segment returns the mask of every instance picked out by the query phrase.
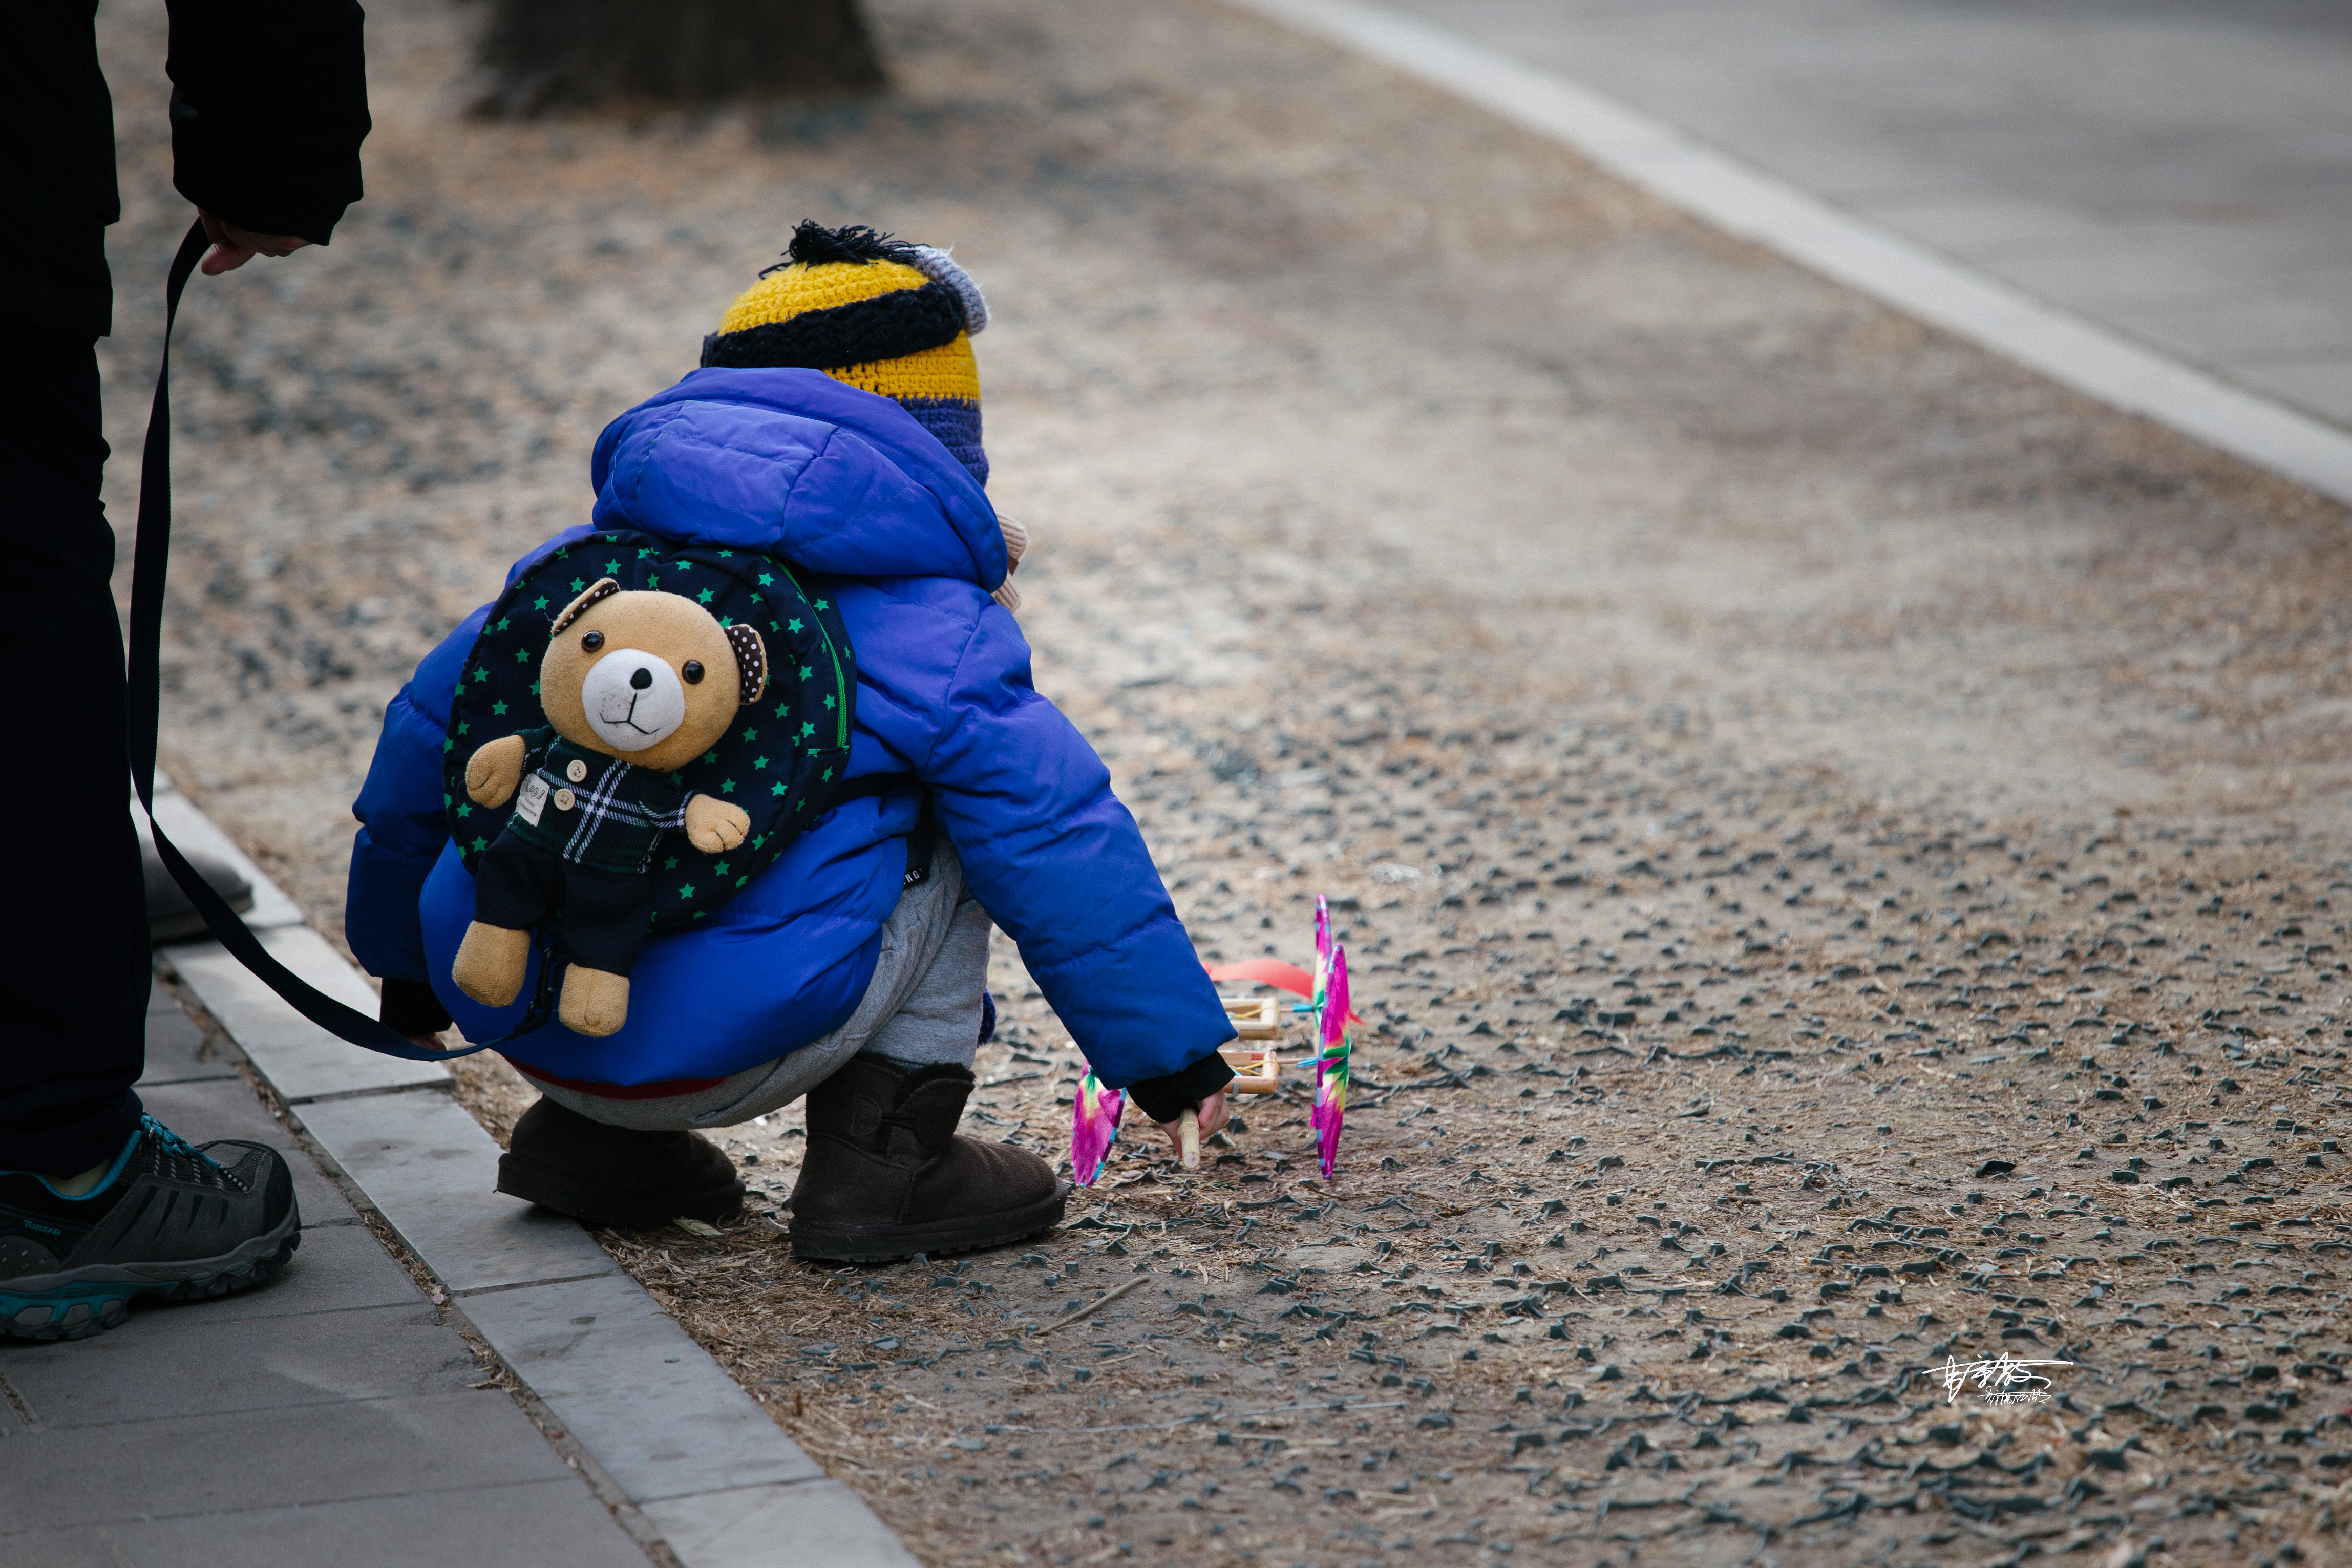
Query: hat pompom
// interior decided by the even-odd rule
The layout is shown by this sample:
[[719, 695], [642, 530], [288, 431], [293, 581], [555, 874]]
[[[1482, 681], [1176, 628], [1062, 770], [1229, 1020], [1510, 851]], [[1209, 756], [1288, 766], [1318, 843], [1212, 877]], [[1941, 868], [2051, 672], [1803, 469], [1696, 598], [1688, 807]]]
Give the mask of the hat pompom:
[[835, 262], [863, 265], [879, 260], [895, 260], [913, 266], [909, 252], [919, 247], [896, 241], [891, 235], [860, 224], [830, 229], [810, 219], [797, 224], [788, 247], [786, 262], [778, 265], [814, 265]]

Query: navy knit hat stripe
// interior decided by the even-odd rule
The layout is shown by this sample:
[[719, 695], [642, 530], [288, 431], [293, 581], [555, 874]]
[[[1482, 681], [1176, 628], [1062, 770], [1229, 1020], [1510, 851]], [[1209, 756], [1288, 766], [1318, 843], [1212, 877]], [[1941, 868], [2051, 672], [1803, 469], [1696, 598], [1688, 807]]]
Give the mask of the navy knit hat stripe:
[[946, 447], [983, 486], [989, 478], [990, 465], [982, 446], [981, 407], [976, 402], [951, 398], [906, 398], [895, 400]]
[[701, 365], [720, 368], [798, 368], [827, 370], [899, 358], [951, 342], [965, 328], [964, 304], [954, 289], [935, 281], [916, 289], [896, 290], [846, 305], [803, 312], [781, 322], [768, 322], [731, 333], [713, 334], [705, 339]]

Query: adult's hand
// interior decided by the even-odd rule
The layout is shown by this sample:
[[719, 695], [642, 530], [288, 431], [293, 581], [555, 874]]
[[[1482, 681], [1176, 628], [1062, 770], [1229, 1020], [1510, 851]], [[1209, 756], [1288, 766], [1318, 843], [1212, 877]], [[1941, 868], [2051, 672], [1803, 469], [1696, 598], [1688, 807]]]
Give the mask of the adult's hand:
[[[1221, 1089], [1198, 1105], [1197, 1111], [1200, 1134], [1204, 1141], [1226, 1124], [1229, 1111], [1227, 1092]], [[1181, 1161], [1182, 1152], [1179, 1131], [1179, 1121], [1158, 1123], [1168, 1138], [1171, 1148]]]
[[436, 1032], [426, 1034], [412, 1034], [408, 1037], [412, 1043], [425, 1049], [442, 1052], [451, 1051], [457, 1048], [440, 1034]]
[[239, 268], [257, 254], [280, 258], [310, 244], [307, 239], [293, 236], [259, 234], [243, 229], [200, 210], [200, 217], [205, 232], [214, 247], [203, 259], [198, 269], [207, 276], [216, 276]]

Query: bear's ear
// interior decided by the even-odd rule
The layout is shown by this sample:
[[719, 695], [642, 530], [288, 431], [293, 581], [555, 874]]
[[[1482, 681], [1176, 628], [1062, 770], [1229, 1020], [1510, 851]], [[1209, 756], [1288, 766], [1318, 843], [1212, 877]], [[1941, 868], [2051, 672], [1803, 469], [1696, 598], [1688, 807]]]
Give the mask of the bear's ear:
[[594, 604], [621, 591], [620, 586], [614, 579], [608, 577], [599, 580], [580, 595], [555, 617], [551, 629], [551, 637], [560, 634]]
[[768, 679], [768, 659], [763, 641], [757, 630], [746, 623], [737, 622], [725, 627], [727, 637], [735, 654], [739, 668], [740, 701], [747, 706], [758, 701], [764, 692]]

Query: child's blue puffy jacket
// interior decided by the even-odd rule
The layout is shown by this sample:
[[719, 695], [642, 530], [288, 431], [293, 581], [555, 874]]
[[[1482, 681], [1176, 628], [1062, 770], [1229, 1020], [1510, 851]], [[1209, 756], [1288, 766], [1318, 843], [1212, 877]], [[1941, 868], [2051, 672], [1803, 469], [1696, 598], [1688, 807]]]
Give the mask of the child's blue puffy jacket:
[[[758, 549], [804, 569], [835, 594], [856, 651], [858, 689], [849, 776], [912, 773], [929, 787], [939, 824], [958, 849], [970, 891], [1011, 936], [1055, 1012], [1107, 1084], [1117, 1087], [1183, 1070], [1233, 1033], [1129, 814], [1112, 795], [1106, 766], [1071, 724], [1031, 686], [1029, 649], [1013, 617], [989, 596], [1008, 571], [1003, 537], [985, 493], [946, 449], [896, 404], [806, 370], [700, 370], [609, 425], [593, 449], [593, 522], [549, 541], [530, 560], [594, 527], [627, 526], [686, 542]], [[898, 898], [917, 798], [905, 791], [840, 805], [706, 923], [648, 942], [635, 966], [628, 1024], [613, 1037], [591, 1040], [552, 1023], [504, 1048], [522, 1065], [567, 1080], [629, 1086], [715, 1079], [776, 1058], [830, 1031], [848, 1016], [872, 976], [883, 921]], [[457, 991], [448, 971], [473, 908], [473, 882], [449, 844], [440, 763], [453, 689], [484, 616], [478, 610], [428, 656], [393, 702], [360, 800], [345, 925], [352, 950], [371, 973], [429, 983], [470, 1038], [489, 1039], [514, 1027], [526, 1007], [485, 1008]]]

